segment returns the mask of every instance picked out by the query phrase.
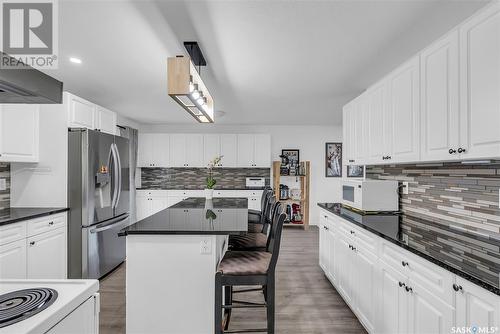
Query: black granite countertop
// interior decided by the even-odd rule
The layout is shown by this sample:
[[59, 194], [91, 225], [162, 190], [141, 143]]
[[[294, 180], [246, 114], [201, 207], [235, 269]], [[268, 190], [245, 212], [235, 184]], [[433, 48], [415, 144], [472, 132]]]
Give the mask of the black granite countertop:
[[[407, 250], [500, 296], [500, 240], [462, 230], [402, 213], [394, 220], [395, 215], [371, 216], [363, 216], [368, 219], [355, 219], [352, 211], [343, 207], [338, 203], [317, 203], [322, 208]], [[487, 256], [483, 257], [478, 256], [479, 247], [486, 252]]]
[[211, 201], [204, 198], [189, 198], [127, 227], [120, 231], [119, 235], [122, 236], [134, 234], [151, 235], [156, 234], [203, 235], [219, 235], [242, 234], [248, 231], [248, 198], [215, 198]]
[[0, 226], [18, 222], [23, 220], [27, 220], [44, 216], [58, 213], [68, 211], [68, 208], [44, 208], [22, 207], [16, 207], [7, 209], [0, 210]]
[[[220, 190], [263, 190], [266, 188], [264, 187], [219, 187], [214, 189], [215, 191]], [[136, 187], [136, 190], [205, 190], [203, 189], [190, 189], [186, 188], [178, 189], [172, 188], [152, 187]]]

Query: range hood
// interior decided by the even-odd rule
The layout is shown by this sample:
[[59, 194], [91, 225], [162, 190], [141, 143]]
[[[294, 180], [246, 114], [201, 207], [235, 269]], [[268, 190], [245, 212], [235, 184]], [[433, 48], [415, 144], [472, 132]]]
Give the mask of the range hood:
[[[0, 68], [0, 103], [33, 104], [57, 104], [62, 103], [62, 97], [63, 83], [37, 70], [30, 67], [21, 69], [8, 69]], [[10, 56], [0, 52], [1, 58]]]

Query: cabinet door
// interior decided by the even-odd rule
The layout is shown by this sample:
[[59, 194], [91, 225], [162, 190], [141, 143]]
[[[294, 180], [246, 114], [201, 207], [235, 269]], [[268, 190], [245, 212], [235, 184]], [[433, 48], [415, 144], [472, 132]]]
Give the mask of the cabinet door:
[[354, 301], [353, 298], [353, 272], [355, 264], [353, 263], [354, 257], [354, 253], [351, 249], [352, 244], [350, 239], [342, 236], [340, 232], [338, 234], [339, 236], [336, 241], [335, 246], [336, 259], [338, 264], [337, 287], [338, 290], [342, 295], [344, 299], [348, 304], [352, 306]]
[[408, 332], [408, 294], [405, 289], [405, 287], [400, 285], [407, 283], [407, 277], [396, 271], [382, 261], [379, 261], [379, 283], [380, 281], [377, 314], [377, 318], [379, 319], [379, 323], [377, 326], [377, 332], [382, 333], [394, 333], [396, 334]]
[[375, 332], [376, 314], [375, 314], [377, 307], [379, 286], [378, 285], [378, 269], [377, 256], [363, 249], [356, 248], [355, 277], [356, 306], [357, 312], [361, 322], [365, 325], [369, 333]]
[[27, 278], [30, 279], [66, 279], [66, 228], [58, 228], [58, 229], [31, 237], [27, 239]]
[[238, 167], [254, 167], [254, 147], [255, 139], [254, 135], [250, 134], [238, 134], [238, 146], [237, 159]]
[[456, 277], [456, 285], [461, 288], [456, 294], [456, 327], [467, 327], [476, 326], [479, 328], [485, 328], [500, 327], [500, 297], [470, 282], [459, 277]]
[[170, 167], [170, 136], [167, 134], [158, 133], [160, 134], [153, 134], [151, 143], [153, 155], [152, 158], [154, 168], [155, 167]]
[[116, 117], [116, 113], [107, 109], [101, 107], [97, 107], [96, 109], [97, 115], [97, 123], [96, 128], [103, 132], [111, 134], [116, 134], [116, 124], [117, 120]]
[[387, 103], [387, 81], [384, 80], [374, 86], [367, 92], [368, 114], [367, 118], [368, 128], [368, 138], [367, 143], [368, 151], [367, 158], [370, 163], [381, 163], [385, 161], [383, 157], [387, 156], [391, 152], [390, 141], [390, 126]]
[[328, 216], [324, 215], [321, 215], [320, 219], [319, 232], [319, 264], [320, 266], [326, 274], [328, 273], [328, 269], [327, 267], [328, 263], [329, 251], [329, 244], [327, 239], [328, 235], [326, 217]]
[[355, 151], [356, 153], [355, 146], [356, 148], [355, 135], [354, 118], [355, 110], [354, 105], [355, 107], [354, 101], [353, 101], [343, 107], [343, 127], [344, 149], [344, 154], [347, 164], [355, 164]]
[[16, 241], [0, 246], [0, 279], [26, 279], [26, 239]]
[[180, 202], [185, 199], [187, 198], [183, 196], [168, 196], [167, 201], [167, 203], [168, 207], [172, 206]]
[[186, 137], [186, 161], [187, 167], [204, 167], [203, 158], [203, 134], [187, 134]]
[[91, 297], [79, 306], [48, 331], [46, 334], [99, 334], [99, 321], [98, 317], [99, 311], [99, 306], [96, 305], [96, 298], [100, 298], [96, 295]]
[[413, 333], [417, 334], [422, 333], [431, 333], [442, 334], [449, 333], [453, 325], [454, 308], [437, 297], [422, 286], [410, 281], [409, 285], [411, 290], [407, 292], [409, 297], [409, 333]]
[[222, 167], [237, 167], [238, 151], [237, 138], [237, 134], [221, 134], [220, 137], [220, 153], [223, 157], [221, 163]]
[[137, 167], [153, 167], [153, 146], [154, 148], [153, 134], [147, 133], [143, 133], [139, 132], [138, 137], [138, 150]]
[[33, 104], [4, 104], [0, 106], [0, 161], [13, 162], [37, 162], [39, 149], [39, 105]]
[[168, 197], [152, 197], [151, 200], [151, 213], [153, 214], [165, 209], [169, 206], [168, 199]]
[[68, 94], [69, 98], [68, 109], [69, 107], [69, 113], [68, 117], [69, 127], [80, 127], [92, 129], [96, 129], [97, 125], [96, 116], [96, 108], [94, 104], [90, 102], [73, 95]]
[[391, 142], [392, 152], [389, 156], [389, 163], [400, 162], [413, 162], [419, 160], [420, 135], [419, 131], [420, 127], [419, 110], [419, 58], [415, 57], [395, 71], [389, 77], [389, 101], [391, 129]]
[[472, 18], [460, 27], [460, 91], [461, 101], [460, 105], [461, 111], [461, 135], [460, 146], [467, 151], [462, 154], [462, 159], [468, 159], [500, 157], [500, 44], [500, 3], [495, 2], [487, 8]]
[[248, 209], [253, 210], [259, 211], [260, 209], [260, 197], [249, 197], [248, 200]]
[[325, 257], [328, 259], [328, 263], [326, 267], [328, 268], [328, 273], [327, 273], [333, 283], [336, 284], [337, 278], [337, 268], [335, 248], [335, 244], [337, 237], [336, 232], [332, 225], [330, 225], [330, 227], [327, 232], [327, 242], [329, 254]]
[[150, 197], [146, 196], [136, 196], [136, 210], [137, 220], [141, 220], [151, 215], [152, 211]]
[[368, 108], [366, 95], [364, 94], [357, 98], [355, 113], [354, 125], [355, 129], [355, 153], [356, 151], [355, 158], [356, 164], [361, 165], [366, 163], [366, 158], [368, 154], [368, 148], [367, 144], [368, 138]]
[[[219, 135], [215, 134], [205, 134], [203, 140], [203, 144], [204, 150], [203, 157], [204, 155], [203, 166], [205, 167], [215, 158], [220, 155], [221, 139]], [[218, 166], [218, 167], [222, 167], [222, 161]], [[225, 161], [225, 155], [223, 159]]]
[[420, 57], [421, 81], [421, 158], [425, 161], [459, 159], [458, 149], [459, 143], [459, 98], [458, 93], [459, 89], [458, 38], [458, 32], [454, 31], [422, 52]]
[[170, 167], [187, 167], [186, 156], [186, 135], [182, 134], [170, 134]]
[[270, 135], [264, 134], [255, 134], [254, 163], [254, 167], [270, 168], [271, 164], [271, 140]]

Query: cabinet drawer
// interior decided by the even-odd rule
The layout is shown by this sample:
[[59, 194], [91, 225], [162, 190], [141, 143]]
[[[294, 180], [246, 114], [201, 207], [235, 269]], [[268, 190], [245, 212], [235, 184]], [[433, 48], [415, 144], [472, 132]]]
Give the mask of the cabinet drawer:
[[357, 244], [359, 249], [363, 249], [372, 253], [375, 255], [378, 255], [378, 247], [380, 238], [377, 236], [365, 230], [358, 228], [354, 229], [353, 229]]
[[150, 190], [137, 190], [136, 193], [136, 197], [150, 197], [148, 196], [152, 193], [151, 192]]
[[148, 193], [150, 196], [151, 197], [168, 197], [168, 191], [166, 190], [152, 190], [148, 191]]
[[59, 214], [57, 215], [53, 215], [32, 220], [27, 221], [27, 233], [28, 237], [42, 233], [46, 232], [62, 227], [66, 227], [66, 214]]
[[16, 223], [0, 226], [0, 245], [6, 244], [15, 241], [26, 238], [26, 223], [27, 222], [24, 221]]
[[380, 244], [380, 258], [387, 264], [397, 271], [401, 273], [407, 274], [405, 269], [406, 267], [402, 264], [407, 262], [408, 258], [405, 251], [401, 248], [390, 243], [384, 240], [382, 240]]

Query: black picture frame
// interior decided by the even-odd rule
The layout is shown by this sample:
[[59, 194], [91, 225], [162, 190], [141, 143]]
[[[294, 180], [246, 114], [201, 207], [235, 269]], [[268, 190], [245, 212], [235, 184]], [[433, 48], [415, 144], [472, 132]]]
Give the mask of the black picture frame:
[[360, 165], [348, 165], [347, 168], [347, 177], [350, 178], [360, 178], [364, 177], [364, 166]]
[[342, 177], [342, 142], [327, 142], [325, 145], [325, 177]]
[[[290, 165], [298, 166], [300, 163], [300, 150], [298, 149], [282, 149], [282, 155], [284, 155], [288, 157], [289, 159], [289, 165], [292, 166]], [[295, 157], [296, 155], [296, 159], [290, 159], [290, 156]], [[296, 163], [292, 164], [292, 161]]]

